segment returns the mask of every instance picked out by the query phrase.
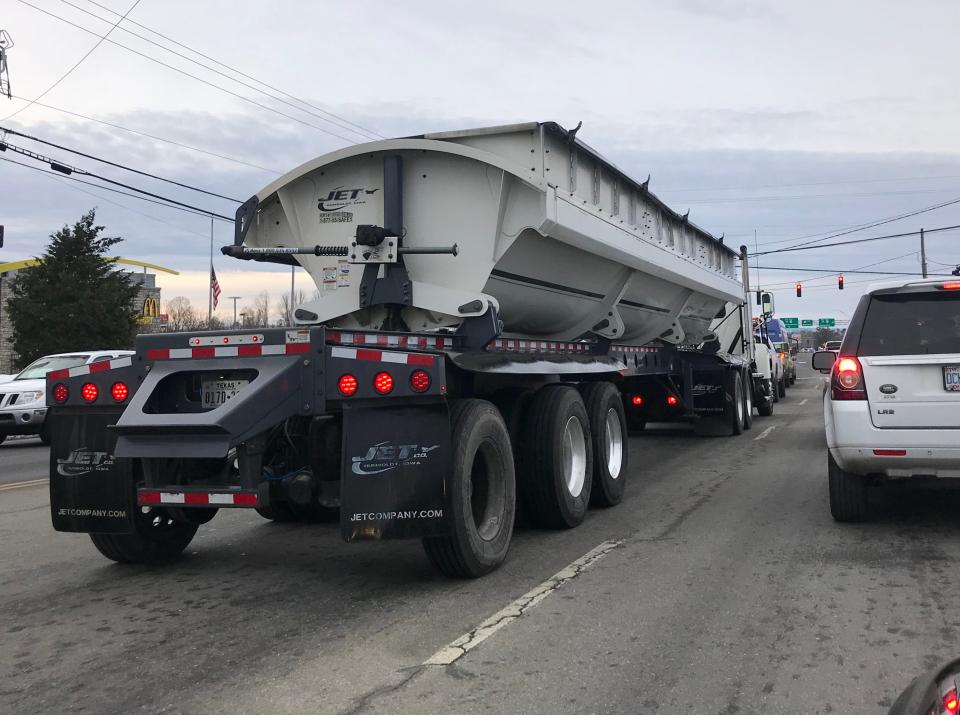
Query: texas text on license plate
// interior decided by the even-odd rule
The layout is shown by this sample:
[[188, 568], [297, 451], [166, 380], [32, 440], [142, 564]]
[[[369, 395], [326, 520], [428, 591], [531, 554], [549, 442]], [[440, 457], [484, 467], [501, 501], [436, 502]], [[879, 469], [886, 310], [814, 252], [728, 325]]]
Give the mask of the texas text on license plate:
[[960, 366], [943, 366], [944, 380], [944, 388], [948, 391], [960, 391]]
[[219, 407], [238, 394], [240, 390], [250, 383], [248, 380], [202, 380], [202, 408], [207, 409]]

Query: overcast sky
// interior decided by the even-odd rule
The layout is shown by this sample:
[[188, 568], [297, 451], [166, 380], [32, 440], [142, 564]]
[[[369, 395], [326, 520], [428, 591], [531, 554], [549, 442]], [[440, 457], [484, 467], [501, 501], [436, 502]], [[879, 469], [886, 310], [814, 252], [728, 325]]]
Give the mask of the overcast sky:
[[[960, 198], [960, 95], [956, 90], [960, 5], [940, 0], [796, 3], [706, 0], [599, 2], [366, 2], [362, 3], [141, 0], [128, 18], [383, 137], [531, 120], [553, 120], [570, 127], [583, 120], [582, 139], [637, 178], [652, 174], [651, 190], [700, 225], [731, 243], [773, 248]], [[1, 125], [243, 200], [296, 164], [365, 137], [337, 118], [330, 122], [270, 99], [124, 32], [124, 28], [189, 55], [143, 27], [122, 23], [107, 40], [39, 102], [210, 152], [185, 149], [34, 104]], [[0, 161], [0, 220], [7, 228], [0, 261], [38, 255], [50, 233], [94, 205], [110, 233], [123, 236], [122, 254], [174, 267], [182, 276], [160, 276], [165, 300], [181, 294], [204, 306], [209, 220]], [[13, 92], [19, 98], [34, 99], [91, 49], [132, 0], [0, 0], [0, 24], [16, 41], [8, 56]], [[761, 270], [762, 284], [775, 286], [780, 316], [846, 317], [867, 277], [847, 273], [847, 290], [837, 292], [835, 275], [817, 280], [808, 272]], [[873, 270], [919, 271], [916, 237], [766, 256], [762, 266], [848, 270], [879, 262]], [[216, 257], [223, 294], [247, 297], [266, 287], [276, 297], [289, 286], [289, 274], [266, 267], [253, 268]], [[10, 141], [88, 169], [231, 216], [236, 204], [182, 191], [23, 140]], [[960, 224], [960, 204], [849, 235], [854, 238]], [[960, 263], [959, 233], [950, 231], [928, 236], [931, 272]], [[0, 120], [24, 106], [25, 100], [0, 98]], [[229, 223], [216, 225], [217, 246], [233, 240]], [[194, 79], [136, 54], [131, 49], [192, 74]], [[794, 298], [793, 280], [804, 280], [804, 298]], [[274, 107], [294, 120], [239, 98]]]

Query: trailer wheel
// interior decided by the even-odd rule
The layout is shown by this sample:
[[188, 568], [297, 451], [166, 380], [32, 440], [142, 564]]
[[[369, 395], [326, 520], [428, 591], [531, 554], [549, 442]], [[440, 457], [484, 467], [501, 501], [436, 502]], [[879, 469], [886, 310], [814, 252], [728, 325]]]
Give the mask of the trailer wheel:
[[535, 525], [547, 528], [572, 528], [583, 522], [592, 490], [593, 455], [590, 425], [585, 406], [578, 392], [571, 387], [551, 385], [540, 389], [534, 396], [529, 407], [522, 445], [521, 488], [527, 512]]
[[[744, 395], [744, 421], [743, 426], [745, 431], [751, 429], [753, 422], [753, 392], [749, 378], [743, 381], [746, 387], [743, 391]], [[748, 373], [743, 374], [748, 375]]]
[[449, 508], [450, 534], [424, 538], [422, 544], [431, 563], [446, 576], [476, 578], [496, 569], [506, 557], [512, 536], [516, 504], [516, 492], [513, 457], [507, 428], [498, 410], [488, 401], [476, 399], [463, 399], [452, 402], [450, 411], [452, 455]]
[[743, 433], [745, 418], [745, 405], [743, 383], [740, 370], [728, 370], [724, 376], [723, 412], [722, 416], [713, 416], [701, 417], [694, 422], [694, 431], [701, 436], [735, 436]]
[[590, 504], [608, 507], [619, 504], [623, 497], [628, 470], [627, 422], [619, 390], [609, 382], [581, 383], [579, 390], [585, 405], [593, 438], [593, 481]]
[[292, 522], [297, 520], [297, 516], [282, 502], [271, 502], [270, 507], [256, 507], [256, 512], [262, 517], [269, 520], [280, 523]]
[[94, 545], [105, 557], [120, 563], [148, 563], [172, 560], [180, 555], [192, 540], [198, 529], [197, 525], [173, 519], [164, 509], [138, 508], [134, 515], [134, 532], [126, 534], [89, 534]]

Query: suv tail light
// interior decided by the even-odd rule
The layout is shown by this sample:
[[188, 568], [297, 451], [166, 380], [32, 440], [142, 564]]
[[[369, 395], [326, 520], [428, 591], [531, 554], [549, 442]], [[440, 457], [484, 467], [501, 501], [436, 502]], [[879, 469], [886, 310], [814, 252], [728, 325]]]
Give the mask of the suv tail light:
[[834, 365], [831, 377], [831, 396], [833, 400], [867, 400], [862, 367], [857, 357], [844, 356], [838, 359]]

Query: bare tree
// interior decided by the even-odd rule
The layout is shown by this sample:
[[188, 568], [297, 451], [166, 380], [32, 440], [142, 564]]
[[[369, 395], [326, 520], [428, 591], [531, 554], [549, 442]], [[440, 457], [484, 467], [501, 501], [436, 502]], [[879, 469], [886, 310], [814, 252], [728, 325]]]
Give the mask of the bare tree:
[[293, 325], [293, 311], [300, 305], [307, 301], [306, 292], [301, 289], [295, 289], [293, 295], [293, 306], [290, 305], [290, 293], [283, 293], [277, 303], [277, 310], [279, 314], [279, 325]]
[[166, 313], [169, 315], [169, 326], [172, 331], [180, 331], [194, 329], [199, 325], [199, 320], [196, 312], [187, 298], [182, 296], [178, 296], [168, 300]]
[[249, 316], [251, 326], [264, 327], [269, 326], [270, 310], [270, 297], [268, 292], [264, 290], [255, 298], [252, 308], [252, 315]]

